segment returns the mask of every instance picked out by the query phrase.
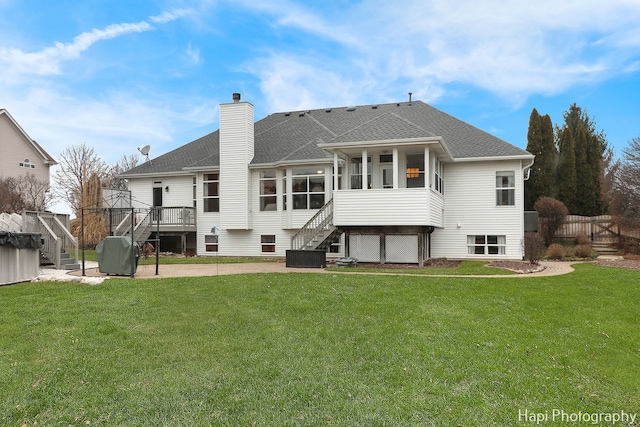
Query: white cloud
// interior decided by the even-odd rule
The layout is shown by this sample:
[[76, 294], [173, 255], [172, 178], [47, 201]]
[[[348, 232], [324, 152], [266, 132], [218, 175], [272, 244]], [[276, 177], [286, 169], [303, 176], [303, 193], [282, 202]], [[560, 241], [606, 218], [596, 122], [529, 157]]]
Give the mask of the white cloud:
[[187, 55], [191, 60], [194, 65], [196, 65], [200, 64], [201, 60], [200, 53], [200, 49], [198, 48], [193, 48], [190, 42], [187, 47], [186, 52]]
[[[285, 96], [289, 86], [295, 98], [312, 98], [314, 106], [326, 98], [335, 100], [375, 92], [385, 95], [404, 83], [416, 93], [425, 92], [432, 98], [442, 95], [450, 83], [471, 85], [496, 94], [516, 106], [533, 94], [555, 95], [577, 84], [604, 80], [622, 71], [636, 57], [640, 36], [636, 23], [640, 21], [640, 3], [628, 1], [570, 0], [558, 3], [554, 0], [506, 3], [500, 0], [474, 1], [418, 0], [392, 4], [384, 0], [372, 0], [349, 6], [342, 3], [340, 13], [333, 11], [322, 13], [287, 3], [269, 8], [266, 2], [252, 2], [250, 7], [268, 15], [276, 14], [276, 24], [339, 41], [341, 63], [331, 58], [317, 58], [322, 54], [312, 51], [298, 55], [272, 52], [259, 59], [256, 73], [262, 82], [262, 88], [273, 104], [282, 103], [274, 98]], [[607, 44], [606, 51], [597, 44]], [[342, 91], [358, 91], [348, 95]], [[369, 84], [369, 80], [377, 82], [375, 86]]]
[[138, 23], [127, 23], [110, 25], [102, 29], [94, 29], [76, 36], [71, 43], [56, 42], [51, 46], [37, 52], [24, 52], [18, 49], [0, 46], [0, 62], [3, 68], [3, 73], [0, 73], [0, 79], [10, 82], [18, 78], [22, 81], [26, 75], [45, 75], [60, 74], [60, 62], [78, 58], [82, 52], [86, 51], [95, 43], [101, 40], [113, 39], [124, 34], [147, 31], [153, 28], [147, 23], [143, 21]]
[[164, 24], [175, 20], [189, 15], [193, 13], [193, 9], [175, 9], [171, 11], [166, 11], [159, 15], [149, 17], [149, 20], [155, 23]]

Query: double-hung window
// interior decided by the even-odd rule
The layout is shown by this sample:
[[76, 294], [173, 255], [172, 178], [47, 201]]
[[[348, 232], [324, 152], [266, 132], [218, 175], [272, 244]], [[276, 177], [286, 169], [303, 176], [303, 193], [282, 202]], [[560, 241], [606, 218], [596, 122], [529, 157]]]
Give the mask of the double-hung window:
[[260, 171], [260, 211], [273, 211], [277, 210], [276, 181], [276, 173], [274, 169], [269, 171]]
[[496, 202], [497, 206], [515, 206], [515, 173], [512, 171], [500, 171], [496, 173]]
[[211, 173], [209, 174], [204, 174], [203, 179], [203, 212], [220, 212], [219, 185], [219, 173]]
[[319, 209], [325, 204], [325, 176], [323, 168], [313, 168], [308, 167], [304, 168], [293, 168], [292, 179], [293, 209]]

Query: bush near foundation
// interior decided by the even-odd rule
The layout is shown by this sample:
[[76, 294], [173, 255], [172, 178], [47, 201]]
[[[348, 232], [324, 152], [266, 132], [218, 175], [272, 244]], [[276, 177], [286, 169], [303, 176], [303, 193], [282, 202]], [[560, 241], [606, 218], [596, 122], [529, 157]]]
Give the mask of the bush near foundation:
[[547, 250], [548, 257], [551, 259], [559, 260], [563, 258], [565, 255], [564, 247], [562, 245], [558, 244], [551, 244]]

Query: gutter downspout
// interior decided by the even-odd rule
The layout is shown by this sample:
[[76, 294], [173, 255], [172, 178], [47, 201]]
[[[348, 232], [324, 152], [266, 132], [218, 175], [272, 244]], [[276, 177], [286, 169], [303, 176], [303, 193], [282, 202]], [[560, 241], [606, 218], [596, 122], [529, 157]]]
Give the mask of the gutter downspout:
[[532, 167], [535, 161], [535, 159], [534, 157], [531, 161], [531, 163], [524, 167], [523, 170], [523, 174], [525, 175], [524, 180], [525, 181], [529, 180], [530, 176], [531, 167]]

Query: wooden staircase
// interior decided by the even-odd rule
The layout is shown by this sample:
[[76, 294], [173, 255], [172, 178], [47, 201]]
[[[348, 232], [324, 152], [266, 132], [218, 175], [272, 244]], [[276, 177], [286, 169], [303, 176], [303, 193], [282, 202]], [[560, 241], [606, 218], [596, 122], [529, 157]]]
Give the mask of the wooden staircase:
[[292, 238], [292, 244], [291, 246], [293, 250], [311, 250], [326, 249], [334, 243], [338, 242], [342, 233], [338, 228], [334, 226], [332, 222], [333, 218], [333, 200], [329, 200], [301, 229], [296, 232]]
[[136, 210], [132, 213], [128, 213], [123, 219], [115, 228], [114, 235], [119, 236], [131, 236], [132, 232], [132, 220], [134, 221], [133, 226], [133, 236], [132, 240], [142, 246], [147, 240], [150, 237], [153, 230], [154, 212], [153, 210]]

